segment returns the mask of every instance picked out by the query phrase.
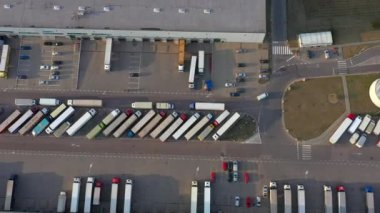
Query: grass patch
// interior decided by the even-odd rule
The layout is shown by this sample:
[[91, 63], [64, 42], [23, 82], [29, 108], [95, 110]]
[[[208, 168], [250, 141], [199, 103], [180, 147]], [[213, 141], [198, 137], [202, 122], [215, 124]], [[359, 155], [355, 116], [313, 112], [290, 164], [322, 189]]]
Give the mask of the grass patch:
[[247, 115], [243, 115], [235, 125], [225, 133], [222, 138], [223, 140], [236, 141], [243, 141], [250, 138], [251, 137], [256, 133], [256, 121], [251, 117]]
[[356, 75], [346, 76], [349, 95], [350, 100], [351, 112], [358, 114], [368, 113], [373, 114], [378, 114], [380, 111], [372, 102], [370, 99], [369, 94], [369, 88], [373, 81], [379, 78], [380, 78], [380, 73], [375, 73], [377, 74], [361, 75]]
[[365, 50], [374, 46], [376, 46], [379, 44], [362, 44], [364, 45], [359, 45], [347, 46], [342, 48], [343, 56], [344, 59], [350, 58], [356, 55]]
[[287, 90], [284, 97], [284, 113], [285, 125], [291, 135], [300, 140], [305, 140], [317, 137], [323, 133], [345, 110], [344, 95], [341, 77], [333, 77], [331, 78], [310, 79], [304, 82], [302, 81], [296, 82], [290, 86], [292, 90]]

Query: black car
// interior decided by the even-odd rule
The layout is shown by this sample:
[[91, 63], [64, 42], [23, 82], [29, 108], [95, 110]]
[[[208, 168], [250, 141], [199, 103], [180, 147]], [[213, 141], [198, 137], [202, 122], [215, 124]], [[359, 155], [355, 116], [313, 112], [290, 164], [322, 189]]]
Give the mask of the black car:
[[139, 77], [139, 73], [130, 73], [129, 76], [132, 77]]
[[49, 41], [45, 41], [44, 44], [46, 46], [52, 46], [53, 44], [53, 42]]
[[20, 49], [23, 50], [31, 50], [32, 49], [31, 46], [21, 46]]
[[244, 93], [245, 91], [245, 89], [243, 88], [235, 88], [235, 92], [238, 93]]
[[260, 59], [260, 63], [263, 64], [269, 63], [269, 60], [267, 59]]
[[60, 72], [58, 71], [51, 71], [50, 74], [53, 75], [60, 75]]
[[21, 79], [27, 79], [27, 75], [18, 75], [18, 78]]
[[236, 97], [240, 96], [240, 93], [236, 92], [231, 92], [230, 95], [230, 97]]
[[231, 172], [232, 172], [233, 168], [233, 162], [232, 161], [228, 161], [228, 171]]
[[232, 171], [228, 171], [228, 177], [227, 181], [230, 182], [232, 182], [233, 176], [233, 175]]
[[236, 76], [235, 80], [237, 83], [241, 82], [245, 82], [245, 78], [237, 77]]
[[54, 46], [62, 46], [63, 44], [63, 42], [54, 42]]
[[240, 67], [245, 67], [248, 66], [244, 63], [238, 63], [237, 66]]
[[53, 61], [53, 65], [62, 65], [63, 63], [63, 61]]

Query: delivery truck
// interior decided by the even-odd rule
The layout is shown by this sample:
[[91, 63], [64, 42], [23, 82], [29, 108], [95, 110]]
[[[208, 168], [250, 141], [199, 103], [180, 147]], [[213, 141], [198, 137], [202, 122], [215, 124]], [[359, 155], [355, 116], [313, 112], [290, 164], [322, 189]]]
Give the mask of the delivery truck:
[[110, 213], [115, 213], [117, 212], [117, 208], [118, 192], [118, 187], [120, 183], [120, 178], [116, 177], [115, 177], [113, 178], [112, 179], [111, 193], [110, 206]]
[[38, 124], [44, 116], [48, 114], [48, 110], [47, 108], [43, 108], [34, 115], [22, 128], [18, 131], [20, 135], [23, 135], [29, 132], [32, 128]]
[[284, 184], [284, 213], [292, 213], [292, 203], [291, 190], [291, 186], [286, 184], [285, 186]]
[[104, 61], [104, 69], [106, 72], [110, 72], [111, 70], [111, 63], [112, 47], [112, 38], [106, 38], [105, 56]]
[[89, 132], [86, 136], [88, 139], [92, 139], [94, 138], [104, 129], [120, 114], [120, 110], [118, 109], [114, 109], [116, 110], [111, 111], [104, 119]]
[[380, 136], [380, 119], [379, 119], [376, 124], [375, 129], [374, 127], [373, 133], [378, 136], [379, 134]]
[[372, 116], [367, 114], [363, 119], [363, 120], [359, 126], [358, 129], [363, 132], [364, 132], [367, 127], [372, 119]]
[[174, 111], [157, 126], [150, 134], [151, 137], [155, 139], [156, 138], [178, 117], [178, 113]]
[[103, 130], [103, 135], [106, 136], [110, 135], [113, 131], [121, 125], [127, 118], [128, 117], [126, 113], [121, 113], [108, 127]]
[[226, 121], [226, 123], [220, 127], [216, 133], [212, 136], [215, 141], [219, 139], [224, 134], [237, 122], [240, 117], [240, 114], [236, 112]]
[[373, 120], [372, 119], [365, 130], [365, 133], [370, 134], [372, 133], [376, 125], [376, 122]]
[[8, 132], [12, 134], [17, 132], [22, 126], [24, 124], [34, 115], [34, 113], [33, 111], [29, 109], [30, 110], [28, 110], [18, 119], [8, 128]]
[[97, 113], [95, 109], [91, 108], [90, 110], [85, 113], [75, 122], [74, 122], [72, 126], [66, 130], [66, 132], [69, 136], [73, 136], [74, 135], [86, 124], [93, 118], [96, 114]]
[[93, 190], [95, 178], [93, 177], [89, 177], [87, 178], [86, 189], [85, 196], [84, 209], [84, 213], [91, 213], [92, 201]]
[[345, 190], [343, 186], [337, 186], [338, 202], [338, 213], [346, 213], [346, 197]]
[[324, 189], [324, 199], [325, 213], [333, 213], [333, 206], [332, 195], [332, 191], [331, 186], [324, 185], [323, 187]]
[[165, 132], [159, 137], [160, 141], [164, 142], [179, 128], [181, 124], [185, 122], [187, 118], [186, 114], [181, 114], [174, 123], [173, 122]]
[[221, 114], [214, 120], [212, 124], [208, 125], [198, 136], [198, 140], [203, 141], [205, 140], [210, 133], [226, 119], [230, 114], [231, 113], [227, 110], [226, 110]]
[[14, 201], [14, 193], [16, 184], [17, 176], [18, 175], [12, 175], [7, 181], [5, 197], [4, 202], [4, 210], [6, 211], [10, 211], [13, 209]]
[[47, 127], [50, 123], [50, 120], [47, 118], [42, 119], [34, 128], [33, 127], [32, 134], [33, 136], [37, 136], [43, 132]]
[[194, 89], [195, 85], [195, 76], [197, 60], [197, 56], [192, 56], [191, 59], [190, 69], [189, 73], [188, 84], [188, 88], [193, 89]]
[[96, 181], [94, 189], [93, 200], [93, 205], [100, 205], [100, 196], [102, 185], [103, 185], [102, 182], [98, 181]]
[[66, 101], [68, 106], [85, 107], [102, 107], [103, 105], [103, 104], [102, 100], [98, 99], [71, 99]]
[[214, 103], [198, 102], [194, 102], [190, 104], [189, 107], [192, 110], [201, 110], [218, 111], [224, 111], [225, 109], [225, 104], [223, 103]]
[[[358, 128], [360, 124], [362, 121], [362, 117], [360, 116], [356, 116], [355, 120], [352, 123], [348, 130], [349, 133], [351, 134], [355, 133], [355, 132]], [[379, 130], [380, 132], [380, 129]]]
[[146, 136], [153, 128], [157, 126], [160, 121], [166, 116], [166, 113], [164, 112], [159, 112], [138, 134], [140, 138], [142, 138]]
[[210, 181], [205, 181], [204, 188], [204, 211], [202, 212], [207, 213], [211, 213], [211, 185]]
[[148, 123], [153, 117], [156, 113], [154, 110], [150, 110], [144, 117], [129, 130], [127, 135], [128, 135], [129, 138], [133, 137]]
[[74, 114], [75, 110], [74, 108], [70, 106], [58, 117], [53, 121], [45, 131], [48, 134], [52, 134], [58, 126], [59, 126]]
[[125, 186], [124, 203], [124, 211], [122, 212], [126, 213], [130, 213], [131, 211], [132, 195], [132, 181], [131, 179], [127, 179], [126, 182]]
[[66, 208], [66, 192], [62, 191], [61, 191], [58, 197], [57, 209], [57, 213], [64, 213]]
[[305, 190], [303, 185], [297, 185], [297, 192], [298, 208], [298, 213], [304, 213], [306, 212], [305, 203]]
[[200, 118], [200, 114], [198, 113], [196, 113], [190, 117], [174, 134], [171, 136], [176, 140], [178, 140], [192, 125]]
[[175, 105], [171, 103], [161, 102], [157, 102], [156, 105], [156, 109], [174, 109], [175, 107]]
[[214, 120], [213, 125], [216, 127], [220, 125], [230, 114], [231, 113], [227, 110], [226, 110], [222, 113]]
[[201, 128], [202, 128], [209, 123], [209, 122], [212, 118], [212, 114], [210, 113], [208, 114], [201, 119], [195, 126], [188, 131], [185, 135], [186, 140], [188, 140], [189, 141], [195, 134], [199, 132]]
[[183, 72], [184, 71], [185, 55], [185, 45], [186, 43], [184, 39], [179, 39], [178, 44], [178, 70], [179, 72]]
[[50, 113], [49, 118], [51, 121], [58, 117], [66, 108], [67, 106], [64, 104], [62, 104], [56, 108]]
[[192, 181], [191, 194], [191, 206], [190, 213], [197, 213], [197, 206], [198, 190], [198, 182], [196, 181]]
[[0, 125], [0, 133], [4, 132], [8, 127], [9, 126], [14, 122], [15, 122], [17, 118], [21, 115], [21, 112], [20, 111], [16, 109], [13, 113], [4, 120]]
[[18, 106], [32, 106], [36, 105], [36, 100], [32, 99], [15, 99], [15, 105]]
[[270, 193], [270, 213], [278, 213], [278, 206], [277, 189], [277, 183], [273, 181], [271, 181], [269, 187], [270, 191], [269, 195]]
[[60, 101], [58, 99], [52, 98], [40, 98], [39, 101], [39, 105], [46, 106], [56, 106], [60, 104]]
[[70, 209], [70, 213], [77, 213], [78, 211], [79, 201], [80, 187], [81, 183], [81, 179], [79, 177], [75, 177], [74, 179], [73, 177], [72, 193], [71, 198]]
[[[329, 139], [330, 143], [335, 144], [341, 137], [346, 131], [349, 127], [355, 118], [355, 115], [353, 114], [349, 114], [344, 120], [341, 124]], [[360, 129], [360, 126], [359, 127]]]
[[204, 69], [205, 65], [204, 67], [205, 61], [205, 51], [201, 50], [199, 51], [198, 52], [198, 74], [200, 75], [204, 75]]
[[113, 134], [114, 137], [118, 138], [123, 135], [125, 131], [137, 121], [142, 115], [143, 114], [139, 111], [137, 111], [127, 119]]
[[65, 122], [58, 127], [54, 132], [53, 135], [58, 138], [62, 136], [70, 126], [71, 124], [71, 123], [67, 121]]
[[364, 190], [366, 194], [366, 213], [375, 213], [374, 195], [374, 192], [372, 186], [366, 186], [364, 189]]
[[153, 103], [151, 102], [133, 102], [131, 105], [132, 108], [137, 109], [153, 109]]

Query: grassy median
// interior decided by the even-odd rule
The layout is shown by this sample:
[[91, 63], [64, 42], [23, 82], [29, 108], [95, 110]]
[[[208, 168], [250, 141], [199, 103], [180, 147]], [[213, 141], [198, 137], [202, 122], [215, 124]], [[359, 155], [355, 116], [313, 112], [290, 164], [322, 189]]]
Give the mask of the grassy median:
[[344, 94], [341, 77], [328, 78], [310, 79], [293, 83], [284, 95], [284, 113], [285, 125], [291, 135], [299, 140], [305, 140], [314, 138], [322, 134], [336, 119], [340, 117], [345, 110]]

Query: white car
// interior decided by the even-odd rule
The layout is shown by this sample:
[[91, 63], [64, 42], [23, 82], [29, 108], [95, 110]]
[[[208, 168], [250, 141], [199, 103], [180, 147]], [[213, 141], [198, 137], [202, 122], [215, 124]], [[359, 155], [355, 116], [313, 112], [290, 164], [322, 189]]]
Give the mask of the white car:
[[225, 85], [226, 88], [233, 87], [235, 87], [235, 84], [233, 83], [226, 82]]
[[59, 52], [53, 51], [52, 54], [52, 56], [55, 56], [59, 55]]
[[233, 161], [233, 170], [234, 172], [238, 172], [238, 163], [235, 159], [235, 161]]
[[9, 4], [4, 4], [3, 7], [5, 9], [11, 9], [12, 6]]
[[330, 54], [328, 50], [325, 50], [324, 53], [325, 58], [328, 59], [330, 58]]
[[233, 172], [233, 182], [238, 182], [238, 172], [234, 171], [236, 172]]
[[240, 197], [239, 196], [235, 196], [235, 201], [234, 199], [235, 203], [234, 201], [235, 207], [239, 207], [240, 205]]
[[261, 199], [258, 195], [256, 198], [256, 207], [261, 207]]
[[267, 197], [268, 195], [268, 186], [266, 185], [264, 185], [262, 189], [262, 193], [263, 197]]
[[50, 66], [48, 65], [40, 65], [40, 70], [49, 70], [50, 68]]
[[56, 66], [51, 66], [51, 69], [49, 70], [59, 70], [59, 66], [54, 65]]

